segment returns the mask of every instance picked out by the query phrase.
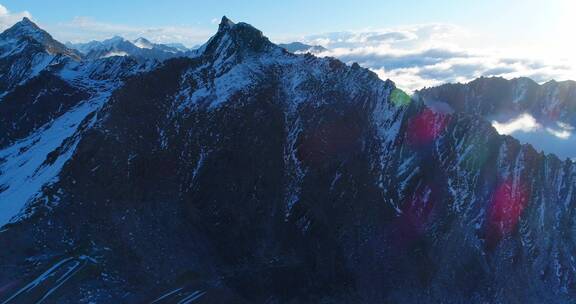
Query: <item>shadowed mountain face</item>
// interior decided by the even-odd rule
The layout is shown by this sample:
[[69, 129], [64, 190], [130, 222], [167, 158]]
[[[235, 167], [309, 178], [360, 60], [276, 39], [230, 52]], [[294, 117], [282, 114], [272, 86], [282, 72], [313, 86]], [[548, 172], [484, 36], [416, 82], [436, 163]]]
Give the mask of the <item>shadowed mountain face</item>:
[[[110, 84], [108, 94], [92, 92], [88, 98], [79, 93], [67, 108], [53, 113], [43, 127], [31, 126], [13, 136], [21, 138], [0, 151], [0, 205], [19, 212], [0, 229], [0, 292], [0, 303], [79, 303], [511, 303], [569, 302], [574, 295], [573, 239], [576, 174], [573, 164], [540, 154], [508, 137], [500, 136], [482, 117], [459, 112], [448, 113], [431, 109], [419, 100], [411, 101], [389, 81], [383, 81], [368, 70], [332, 59], [292, 54], [275, 45], [252, 26], [223, 19], [217, 33], [191, 57], [167, 60], [160, 66], [141, 68], [134, 63], [125, 75], [96, 73], [81, 86], [67, 76], [87, 74], [88, 67], [47, 73], [75, 89], [99, 82]], [[40, 186], [24, 200], [12, 190], [31, 181], [14, 173], [17, 163], [29, 168], [39, 156], [41, 160], [28, 176]], [[44, 143], [52, 134], [60, 134], [55, 145]], [[63, 134], [53, 128], [73, 125]], [[15, 104], [4, 97], [0, 104]], [[23, 93], [22, 102], [32, 99]]]

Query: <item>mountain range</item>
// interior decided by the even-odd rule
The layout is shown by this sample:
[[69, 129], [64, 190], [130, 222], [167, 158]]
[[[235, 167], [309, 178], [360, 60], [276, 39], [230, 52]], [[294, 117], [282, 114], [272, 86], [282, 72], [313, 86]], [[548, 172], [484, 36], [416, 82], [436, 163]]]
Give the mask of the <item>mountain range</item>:
[[319, 45], [310, 45], [299, 42], [293, 42], [291, 43], [283, 44], [279, 44], [277, 45], [283, 48], [290, 52], [297, 54], [306, 54], [304, 53], [318, 54], [326, 51], [329, 50]]
[[575, 124], [574, 82], [538, 84], [528, 79], [482, 78], [467, 84], [453, 84], [420, 90], [412, 97], [358, 64], [347, 65], [334, 58], [322, 58], [270, 42], [261, 32], [247, 23], [235, 23], [224, 16], [215, 35], [195, 51], [153, 44], [142, 38], [132, 42], [119, 38], [82, 45], [63, 45], [26, 18], [0, 35], [0, 249], [0, 304], [11, 303], [572, 303], [576, 290], [575, 240], [576, 168], [571, 160], [540, 152], [510, 136], [498, 134], [491, 121], [495, 116], [528, 113], [545, 123]]
[[116, 56], [130, 56], [137, 59], [144, 60], [154, 59], [162, 61], [167, 59], [186, 56], [186, 53], [191, 51], [184, 46], [179, 44], [169, 45], [159, 44], [153, 43], [146, 39], [141, 37], [133, 41], [130, 41], [118, 36], [102, 41], [93, 41], [86, 43], [77, 44], [67, 43], [67, 46], [80, 52], [87, 58], [91, 59], [95, 59]]

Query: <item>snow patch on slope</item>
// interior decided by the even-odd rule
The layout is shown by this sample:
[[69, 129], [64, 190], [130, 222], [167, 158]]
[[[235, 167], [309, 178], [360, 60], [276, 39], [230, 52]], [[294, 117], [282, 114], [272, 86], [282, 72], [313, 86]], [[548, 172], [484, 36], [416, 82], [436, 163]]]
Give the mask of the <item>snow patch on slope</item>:
[[[83, 121], [89, 114], [101, 107], [111, 94], [107, 92], [86, 101], [57, 119], [53, 122], [48, 124], [32, 135], [7, 148], [0, 151], [0, 227], [17, 219], [20, 212], [41, 191], [43, 186], [57, 180], [57, 176], [65, 164], [70, 158], [74, 152], [79, 139], [73, 137]], [[46, 161], [52, 152], [59, 154], [52, 163]], [[71, 144], [65, 144], [68, 139], [73, 139]], [[63, 151], [56, 151], [61, 147]]]
[[133, 44], [139, 48], [144, 49], [153, 49], [154, 47], [154, 45], [149, 41], [143, 38], [139, 38], [134, 41], [133, 40]]

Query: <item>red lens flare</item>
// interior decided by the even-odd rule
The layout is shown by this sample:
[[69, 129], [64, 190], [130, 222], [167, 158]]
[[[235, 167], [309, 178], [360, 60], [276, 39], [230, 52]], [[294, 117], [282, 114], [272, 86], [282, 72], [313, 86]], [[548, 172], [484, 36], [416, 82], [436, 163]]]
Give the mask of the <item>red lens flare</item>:
[[517, 180], [515, 183], [512, 179], [508, 179], [497, 186], [492, 198], [489, 208], [487, 226], [487, 242], [489, 247], [492, 248], [503, 238], [511, 234], [516, 227], [524, 210], [528, 204], [529, 194], [528, 188]]
[[442, 113], [436, 113], [427, 108], [410, 120], [407, 130], [408, 142], [413, 146], [423, 146], [431, 143], [438, 138], [445, 129], [450, 119], [450, 116]]

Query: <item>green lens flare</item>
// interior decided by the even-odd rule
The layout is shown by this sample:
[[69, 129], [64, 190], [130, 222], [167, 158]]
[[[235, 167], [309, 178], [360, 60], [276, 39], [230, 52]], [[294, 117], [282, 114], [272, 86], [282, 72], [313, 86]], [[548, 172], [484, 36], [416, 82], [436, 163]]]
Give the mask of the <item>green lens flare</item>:
[[399, 89], [395, 88], [392, 92], [390, 96], [391, 100], [394, 105], [398, 107], [403, 106], [405, 106], [409, 104], [411, 100], [410, 96], [403, 91]]

